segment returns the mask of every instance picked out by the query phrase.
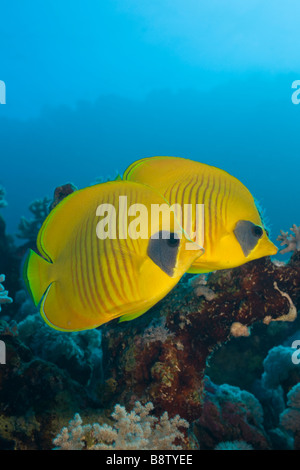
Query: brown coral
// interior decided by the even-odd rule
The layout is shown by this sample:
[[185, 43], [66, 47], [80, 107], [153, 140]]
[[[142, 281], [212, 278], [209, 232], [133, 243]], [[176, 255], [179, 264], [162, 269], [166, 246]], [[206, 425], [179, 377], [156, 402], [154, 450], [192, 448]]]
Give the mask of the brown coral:
[[[147, 314], [131, 322], [119, 324], [113, 322], [103, 327], [103, 340], [105, 373], [108, 380], [112, 375], [119, 385], [109, 398], [122, 403], [127, 403], [133, 394], [144, 402], [152, 401], [158, 413], [167, 410], [171, 417], [178, 413], [184, 418], [193, 421], [199, 417], [202, 406], [202, 382], [208, 357], [215, 348], [229, 339], [234, 324], [247, 327], [259, 320], [276, 320], [289, 314], [292, 302], [296, 309], [300, 306], [300, 255], [297, 251], [287, 265], [279, 266], [273, 264], [269, 258], [254, 261], [238, 268], [214, 273], [208, 279], [207, 286], [215, 293], [215, 297], [209, 301], [196, 295], [191, 282], [182, 282], [162, 301]], [[163, 318], [165, 327], [172, 333], [164, 340], [146, 342], [142, 339], [152, 321]], [[286, 293], [289, 298], [281, 294]]]

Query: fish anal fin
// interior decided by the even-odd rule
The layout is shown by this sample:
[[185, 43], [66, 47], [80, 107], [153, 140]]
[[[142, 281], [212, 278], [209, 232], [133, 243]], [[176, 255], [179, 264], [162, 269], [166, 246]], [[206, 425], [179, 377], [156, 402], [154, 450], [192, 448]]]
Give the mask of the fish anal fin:
[[37, 247], [39, 251], [44, 257], [53, 262], [55, 261], [65, 241], [69, 239], [76, 225], [77, 221], [79, 225], [82, 221], [82, 214], [86, 212], [86, 207], [89, 207], [91, 196], [93, 196], [93, 192], [85, 192], [82, 190], [77, 190], [64, 198], [49, 214], [45, 220], [39, 232], [37, 239]]

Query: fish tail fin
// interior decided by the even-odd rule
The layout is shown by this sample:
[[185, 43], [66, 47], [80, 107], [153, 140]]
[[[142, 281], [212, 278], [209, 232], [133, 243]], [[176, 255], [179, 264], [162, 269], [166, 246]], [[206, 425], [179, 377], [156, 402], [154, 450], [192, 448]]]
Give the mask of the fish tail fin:
[[25, 282], [26, 287], [29, 292], [34, 303], [37, 306], [41, 300], [51, 282], [49, 270], [53, 264], [47, 261], [35, 252], [33, 250], [29, 250], [29, 252], [25, 260], [23, 267], [23, 278]]

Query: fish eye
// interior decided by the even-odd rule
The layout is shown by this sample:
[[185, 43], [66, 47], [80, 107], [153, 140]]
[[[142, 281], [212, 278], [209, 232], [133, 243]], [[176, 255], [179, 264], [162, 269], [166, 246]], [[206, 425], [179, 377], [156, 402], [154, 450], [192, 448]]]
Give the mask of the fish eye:
[[166, 242], [167, 240], [167, 245], [170, 247], [178, 247], [178, 246], [180, 242], [180, 241], [176, 234], [172, 233], [170, 233], [170, 238], [167, 239]]
[[260, 226], [256, 225], [252, 226], [252, 232], [255, 237], [260, 238], [261, 238], [263, 234], [263, 230]]

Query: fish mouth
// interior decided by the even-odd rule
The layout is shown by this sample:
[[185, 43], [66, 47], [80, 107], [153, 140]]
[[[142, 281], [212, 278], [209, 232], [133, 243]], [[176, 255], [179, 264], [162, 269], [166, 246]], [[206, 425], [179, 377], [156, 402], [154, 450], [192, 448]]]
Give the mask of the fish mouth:
[[276, 255], [278, 253], [278, 249], [271, 241], [271, 245], [269, 254], [270, 256], [272, 255]]
[[278, 249], [274, 243], [272, 242], [271, 242], [268, 238], [264, 240], [262, 239], [263, 244], [262, 242], [261, 250], [264, 254], [261, 256], [270, 256], [275, 255], [278, 253]]

